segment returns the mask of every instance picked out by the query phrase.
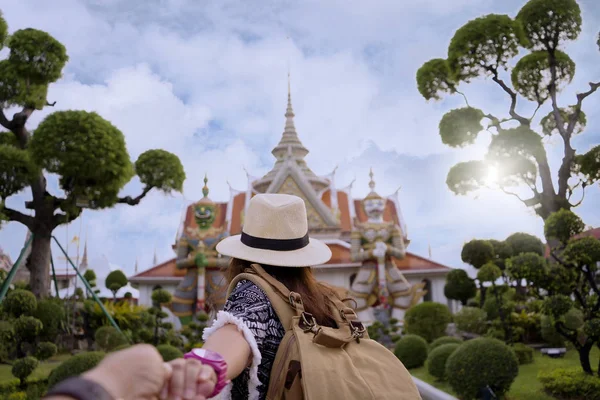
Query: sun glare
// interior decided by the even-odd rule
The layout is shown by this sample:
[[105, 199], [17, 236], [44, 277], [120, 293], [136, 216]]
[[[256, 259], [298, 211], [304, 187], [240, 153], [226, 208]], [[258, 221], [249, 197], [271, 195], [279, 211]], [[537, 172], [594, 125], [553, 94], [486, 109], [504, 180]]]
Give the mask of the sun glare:
[[488, 186], [492, 186], [497, 183], [498, 177], [498, 170], [495, 166], [490, 166], [488, 169], [487, 175], [485, 178], [485, 184]]

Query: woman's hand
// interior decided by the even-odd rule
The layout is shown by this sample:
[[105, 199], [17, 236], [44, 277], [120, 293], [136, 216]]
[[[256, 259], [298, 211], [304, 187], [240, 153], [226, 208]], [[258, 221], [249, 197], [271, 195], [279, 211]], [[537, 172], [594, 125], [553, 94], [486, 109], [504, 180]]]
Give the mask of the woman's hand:
[[171, 376], [164, 388], [161, 394], [161, 399], [190, 400], [206, 400], [212, 395], [217, 381], [217, 377], [214, 369], [208, 365], [203, 365], [200, 361], [193, 359], [177, 359], [167, 363], [171, 366], [172, 372]]

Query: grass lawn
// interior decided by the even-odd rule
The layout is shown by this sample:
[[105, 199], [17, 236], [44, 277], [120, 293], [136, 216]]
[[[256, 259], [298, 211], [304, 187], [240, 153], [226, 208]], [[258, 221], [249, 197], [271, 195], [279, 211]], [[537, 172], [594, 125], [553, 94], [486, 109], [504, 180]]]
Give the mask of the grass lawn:
[[[50, 373], [50, 372], [64, 361], [72, 356], [69, 354], [62, 354], [56, 356], [45, 362], [41, 362], [37, 369], [32, 373], [31, 378], [37, 379], [47, 377]], [[11, 372], [12, 366], [5, 364], [0, 364], [0, 383], [10, 381], [16, 379]]]
[[[543, 393], [541, 384], [536, 377], [540, 371], [546, 371], [561, 368], [577, 367], [580, 365], [577, 350], [569, 350], [564, 358], [554, 359], [542, 355], [537, 351], [534, 356], [534, 363], [520, 366], [519, 374], [512, 386], [507, 398], [509, 400], [554, 400], [555, 398]], [[455, 395], [449, 385], [445, 382], [438, 382], [428, 373], [425, 367], [410, 370], [412, 375], [448, 393]], [[600, 357], [600, 352], [597, 348], [593, 348], [591, 355], [591, 363], [594, 369], [597, 368]]]

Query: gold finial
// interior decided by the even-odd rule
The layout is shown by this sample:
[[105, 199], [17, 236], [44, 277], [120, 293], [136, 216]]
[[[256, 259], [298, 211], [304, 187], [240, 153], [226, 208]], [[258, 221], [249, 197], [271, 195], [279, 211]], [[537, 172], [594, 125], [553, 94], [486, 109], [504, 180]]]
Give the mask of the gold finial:
[[375, 188], [376, 184], [374, 180], [374, 175], [372, 167], [369, 174], [370, 178], [369, 187], [370, 187], [370, 191], [365, 200], [378, 199], [383, 199], [380, 195], [375, 192]]
[[374, 191], [375, 185], [376, 185], [373, 178], [374, 178], [374, 175], [373, 170], [371, 167], [369, 175], [370, 177], [369, 188], [370, 186], [371, 191]]
[[204, 196], [204, 198], [207, 198], [209, 193], [209, 189], [207, 185], [208, 180], [207, 175], [208, 174], [205, 174], [204, 181], [204, 187], [202, 188], [202, 192]]

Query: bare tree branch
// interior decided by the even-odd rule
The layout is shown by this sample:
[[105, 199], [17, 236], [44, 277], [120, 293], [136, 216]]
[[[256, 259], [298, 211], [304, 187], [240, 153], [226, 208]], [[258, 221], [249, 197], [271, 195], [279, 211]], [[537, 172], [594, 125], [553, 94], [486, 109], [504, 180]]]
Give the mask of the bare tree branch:
[[34, 217], [24, 214], [18, 211], [4, 206], [1, 210], [3, 214], [5, 214], [11, 222], [12, 221], [19, 222], [24, 225], [31, 229], [33, 225], [34, 221]]
[[73, 213], [74, 214], [58, 213], [53, 215], [52, 228], [52, 230], [60, 225], [67, 224], [73, 221], [78, 218], [81, 214], [82, 210], [81, 208], [77, 208], [77, 212]]
[[600, 82], [589, 82], [590, 88], [588, 91], [582, 93], [578, 93], [576, 97], [577, 97], [577, 102], [575, 106], [575, 110], [573, 114], [569, 116], [569, 121], [566, 132], [570, 135], [573, 133], [576, 124], [579, 119], [581, 112], [581, 107], [583, 100], [595, 92], [600, 86]]
[[[586, 189], [585, 181], [584, 184], [582, 186], [582, 194], [581, 198], [577, 203], [573, 204], [570, 203], [571, 207], [574, 208], [580, 205], [583, 201], [585, 197], [585, 187]], [[571, 190], [571, 195], [568, 196], [567, 200], [570, 200], [572, 193], [572, 191]]]
[[502, 121], [501, 121], [496, 117], [494, 115], [487, 113], [489, 114], [487, 114], [483, 116], [491, 120], [491, 126], [494, 126], [499, 131], [503, 130], [502, 129], [501, 125]]
[[455, 92], [461, 95], [464, 99], [467, 106], [468, 107], [470, 107], [470, 105], [466, 96], [464, 93], [457, 90]]
[[516, 193], [509, 191], [502, 187], [500, 189], [506, 194], [510, 195], [515, 197], [525, 204], [527, 207], [531, 207], [536, 205], [540, 203], [540, 201], [539, 194], [537, 193], [532, 197], [528, 199], [524, 199]]
[[516, 111], [517, 95], [503, 80], [499, 78], [498, 72], [496, 68], [492, 66], [484, 66], [485, 69], [489, 71], [492, 75], [492, 80], [498, 84], [511, 98], [511, 103], [509, 113], [512, 119], [519, 121], [523, 125], [529, 126], [531, 121], [528, 119], [520, 115]]
[[46, 106], [54, 107], [56, 105], [56, 101], [55, 101], [52, 103], [51, 103], [47, 101], [46, 104]]
[[557, 331], [571, 342], [574, 346], [578, 350], [582, 348], [581, 344], [578, 339], [577, 332], [569, 329], [566, 326], [562, 321], [556, 321], [555, 323], [555, 327]]
[[4, 113], [4, 110], [0, 109], [0, 125], [4, 127], [6, 129], [11, 130], [11, 121], [9, 121]]
[[532, 115], [529, 119], [531, 122], [534, 119], [539, 109], [541, 108], [542, 104], [543, 103], [538, 103], [538, 105], [534, 111]]
[[122, 197], [124, 198], [119, 198], [117, 202], [119, 203], [126, 204], [133, 206], [139, 204], [142, 199], [152, 190], [152, 187], [150, 187], [146, 186], [143, 191], [140, 195], [134, 198], [130, 196]]

